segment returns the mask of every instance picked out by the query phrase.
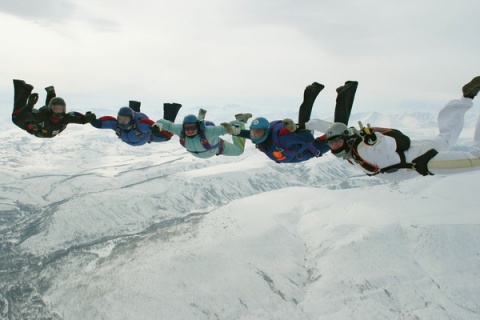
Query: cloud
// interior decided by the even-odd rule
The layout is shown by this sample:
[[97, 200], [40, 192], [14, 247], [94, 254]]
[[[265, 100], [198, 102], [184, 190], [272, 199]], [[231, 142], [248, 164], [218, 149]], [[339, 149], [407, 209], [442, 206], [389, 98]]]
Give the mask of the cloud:
[[73, 21], [79, 21], [98, 32], [117, 32], [119, 24], [110, 19], [106, 18], [98, 13], [95, 9], [86, 11], [85, 4], [79, 4], [74, 0], [57, 1], [55, 0], [31, 1], [25, 0], [17, 0], [15, 1], [4, 1], [0, 3], [0, 12], [10, 15], [15, 16], [28, 21], [34, 22], [39, 26], [45, 28], [52, 28], [58, 32], [63, 33], [67, 33], [71, 32], [68, 27]]
[[[0, 3], [1, 18], [0, 27], [14, 29], [16, 33], [7, 33], [0, 43], [3, 53], [2, 70], [7, 78], [22, 78], [39, 86], [53, 84], [73, 94], [78, 104], [121, 105], [132, 98], [144, 100], [173, 100], [196, 105], [247, 105], [253, 108], [272, 108], [297, 106], [303, 88], [314, 80], [325, 84], [326, 88], [319, 99], [329, 106], [335, 101], [335, 88], [349, 80], [358, 80], [360, 84], [356, 108], [380, 109], [403, 107], [406, 101], [439, 104], [439, 108], [449, 99], [457, 97], [460, 87], [472, 78], [480, 67], [475, 54], [480, 51], [480, 46], [472, 37], [478, 29], [474, 10], [464, 10], [477, 5], [473, 0], [440, 3], [430, 0], [420, 2], [409, 0], [399, 3], [389, 0], [342, 1], [326, 0], [231, 1], [211, 0], [202, 1], [180, 0], [174, 2], [163, 0], [112, 1], [74, 0], [61, 3], [46, 1], [41, 5], [20, 0], [13, 3]], [[11, 83], [1, 83], [0, 92], [11, 91]]]
[[62, 21], [66, 20], [73, 15], [76, 7], [73, 1], [66, 0], [62, 1], [50, 0], [35, 1], [23, 0], [18, 0], [14, 1], [4, 1], [0, 2], [0, 11], [9, 14], [25, 19], [29, 20], [58, 21]]

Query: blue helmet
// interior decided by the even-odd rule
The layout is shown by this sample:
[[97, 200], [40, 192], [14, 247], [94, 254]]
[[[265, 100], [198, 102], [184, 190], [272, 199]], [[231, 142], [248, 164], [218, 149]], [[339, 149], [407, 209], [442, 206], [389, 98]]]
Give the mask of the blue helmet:
[[195, 115], [191, 114], [186, 116], [185, 115], [183, 122], [183, 124], [190, 123], [197, 123], [198, 119]]
[[252, 121], [251, 126], [250, 124], [250, 129], [261, 129], [265, 130], [265, 132], [263, 136], [259, 138], [255, 139], [251, 139], [253, 143], [258, 144], [264, 142], [267, 138], [269, 134], [270, 124], [268, 120], [266, 118], [262, 117], [258, 117]]
[[[183, 122], [183, 126], [182, 135], [185, 134], [186, 129], [187, 131], [191, 130], [193, 126], [191, 125], [195, 125], [197, 132], [194, 134], [188, 134], [188, 137], [192, 138], [196, 136], [198, 134], [198, 130], [200, 130], [200, 123], [198, 120], [197, 116], [196, 116], [192, 114], [185, 116]], [[189, 127], [191, 128], [186, 128]]]
[[132, 128], [134, 122], [134, 118], [135, 112], [129, 107], [123, 107], [121, 108], [120, 108], [117, 115], [117, 120], [119, 115], [120, 116], [130, 117], [130, 120], [128, 124], [120, 124], [119, 122], [118, 126], [122, 129], [127, 130]]
[[118, 112], [118, 116], [127, 116], [132, 118], [133, 120], [134, 114], [134, 110], [129, 107], [121, 107]]

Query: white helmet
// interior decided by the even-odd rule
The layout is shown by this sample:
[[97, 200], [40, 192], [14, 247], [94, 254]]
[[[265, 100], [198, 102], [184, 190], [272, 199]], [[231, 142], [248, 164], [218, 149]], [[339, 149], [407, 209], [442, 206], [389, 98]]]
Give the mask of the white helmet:
[[353, 143], [357, 137], [355, 133], [350, 130], [344, 123], [339, 122], [335, 122], [327, 129], [325, 134], [326, 136], [327, 143], [334, 141], [343, 140], [343, 146], [335, 150], [331, 150], [331, 153], [338, 157], [345, 158], [350, 157], [351, 153], [351, 149], [350, 147]]

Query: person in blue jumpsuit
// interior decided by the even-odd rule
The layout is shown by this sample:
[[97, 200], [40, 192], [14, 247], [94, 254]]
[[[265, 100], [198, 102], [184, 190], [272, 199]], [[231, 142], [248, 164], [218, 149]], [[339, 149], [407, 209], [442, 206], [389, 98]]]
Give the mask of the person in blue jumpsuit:
[[[116, 118], [111, 116], [104, 116], [91, 122], [92, 126], [99, 129], [109, 129], [114, 130], [119, 139], [132, 146], [139, 146], [154, 142], [164, 142], [170, 140], [173, 135], [169, 132], [166, 131], [152, 132], [152, 126], [155, 122], [147, 117], [148, 116], [140, 111], [140, 102], [136, 101], [130, 101], [129, 106], [120, 108]], [[181, 104], [175, 103], [164, 103], [164, 118], [174, 121], [179, 110], [181, 108]]]

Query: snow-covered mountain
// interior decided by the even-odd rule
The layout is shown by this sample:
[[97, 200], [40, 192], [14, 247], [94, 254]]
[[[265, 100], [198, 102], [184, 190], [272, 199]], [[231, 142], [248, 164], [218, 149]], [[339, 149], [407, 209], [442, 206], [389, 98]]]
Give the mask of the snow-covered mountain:
[[[480, 319], [480, 217], [476, 192], [480, 173], [443, 177], [437, 176], [402, 182], [388, 182], [363, 175], [331, 155], [293, 165], [276, 164], [261, 154], [248, 141], [245, 154], [239, 157], [217, 157], [203, 161], [187, 154], [174, 137], [171, 142], [131, 147], [119, 141], [113, 131], [95, 129], [90, 126], [72, 125], [57, 138], [46, 140], [35, 138], [9, 124], [0, 135], [0, 234], [2, 254], [0, 260], [0, 318], [13, 319], [397, 319]], [[426, 112], [388, 115], [375, 113], [352, 115], [352, 124], [359, 120], [380, 126], [392, 126], [402, 129], [414, 138], [432, 135], [436, 132], [435, 114]], [[466, 128], [457, 148], [470, 146], [476, 115], [474, 111], [467, 119]], [[220, 109], [208, 109], [216, 123], [224, 120], [233, 112]]]

